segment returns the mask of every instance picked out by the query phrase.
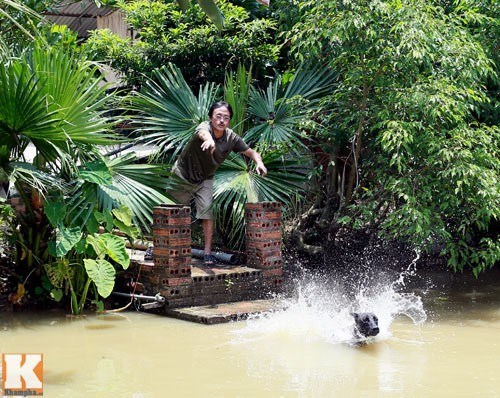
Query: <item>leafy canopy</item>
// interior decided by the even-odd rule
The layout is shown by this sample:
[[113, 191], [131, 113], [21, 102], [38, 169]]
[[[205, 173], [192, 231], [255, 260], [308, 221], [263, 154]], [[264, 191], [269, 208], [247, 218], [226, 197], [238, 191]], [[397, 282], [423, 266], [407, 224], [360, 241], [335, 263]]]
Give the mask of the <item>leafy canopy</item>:
[[[321, 138], [333, 143], [332, 152], [336, 145], [347, 145], [338, 138], [345, 137], [351, 141], [349, 146], [339, 148], [351, 162], [347, 164], [350, 179], [346, 183], [343, 199], [347, 205], [354, 205], [344, 213], [358, 226], [375, 223], [385, 235], [408, 240], [419, 246], [432, 247], [439, 242], [453, 269], [461, 269], [469, 263], [476, 273], [494, 265], [499, 259], [498, 240], [489, 236], [488, 231], [499, 219], [499, 125], [483, 123], [476, 117], [489, 101], [484, 82], [497, 80], [493, 64], [477, 34], [478, 26], [487, 21], [470, 2], [462, 1], [445, 8], [439, 2], [414, 0], [336, 2], [321, 0], [302, 2], [301, 7], [302, 19], [289, 34], [293, 53], [299, 59], [309, 54], [328, 61], [339, 73], [339, 82], [324, 105], [326, 111], [322, 120], [330, 126], [321, 130]], [[470, 30], [470, 22], [474, 16], [475, 30]]]
[[221, 1], [217, 3], [224, 17], [224, 25], [220, 31], [207, 17], [204, 11], [194, 2], [188, 4], [185, 12], [181, 12], [177, 4], [172, 2], [148, 1], [140, 0], [131, 2], [118, 2], [119, 6], [125, 13], [136, 35], [133, 41], [120, 38], [109, 31], [103, 30], [93, 32], [86, 45], [89, 51], [93, 53], [96, 59], [109, 60], [114, 68], [124, 73], [127, 78], [133, 81], [141, 80], [141, 73], [149, 74], [156, 68], [171, 63], [183, 68], [183, 73], [190, 87], [197, 87], [208, 81], [222, 84], [227, 70], [236, 69], [238, 64], [254, 65], [254, 71], [260, 79], [264, 77], [268, 66], [276, 63], [279, 47], [274, 42], [275, 24], [269, 19], [251, 19], [249, 14], [244, 8], [236, 6], [227, 1]]

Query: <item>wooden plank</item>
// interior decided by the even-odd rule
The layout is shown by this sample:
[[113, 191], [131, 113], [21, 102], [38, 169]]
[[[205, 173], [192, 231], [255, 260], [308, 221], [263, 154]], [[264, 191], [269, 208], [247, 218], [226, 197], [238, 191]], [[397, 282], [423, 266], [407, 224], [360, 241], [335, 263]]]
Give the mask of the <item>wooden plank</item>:
[[273, 312], [280, 308], [279, 302], [273, 298], [266, 300], [260, 300], [244, 301], [211, 305], [173, 309], [166, 309], [166, 315], [172, 317], [188, 321], [210, 325], [246, 319], [251, 315]]

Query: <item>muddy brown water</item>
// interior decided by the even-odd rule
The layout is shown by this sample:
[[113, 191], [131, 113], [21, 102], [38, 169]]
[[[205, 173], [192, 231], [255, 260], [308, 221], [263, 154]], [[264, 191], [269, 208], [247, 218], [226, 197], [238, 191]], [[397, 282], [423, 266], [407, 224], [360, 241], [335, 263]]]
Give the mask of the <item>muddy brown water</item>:
[[[464, 283], [442, 284], [438, 281], [431, 287], [412, 287], [412, 293], [420, 297], [426, 316], [424, 321], [415, 323], [410, 317], [396, 313], [383, 321], [381, 335], [366, 345], [354, 346], [341, 339], [330, 337], [336, 333], [335, 318], [329, 318], [327, 310], [319, 312], [307, 305], [302, 308], [298, 300], [286, 311], [251, 320], [212, 326], [207, 326], [134, 311], [104, 315], [91, 315], [79, 320], [67, 319], [63, 313], [0, 313], [0, 353], [44, 353], [44, 396], [49, 398], [62, 397], [158, 398], [165, 397], [451, 397], [500, 397], [500, 279], [497, 271], [492, 278], [486, 277], [484, 283]], [[382, 302], [379, 309], [386, 308], [391, 304]]]

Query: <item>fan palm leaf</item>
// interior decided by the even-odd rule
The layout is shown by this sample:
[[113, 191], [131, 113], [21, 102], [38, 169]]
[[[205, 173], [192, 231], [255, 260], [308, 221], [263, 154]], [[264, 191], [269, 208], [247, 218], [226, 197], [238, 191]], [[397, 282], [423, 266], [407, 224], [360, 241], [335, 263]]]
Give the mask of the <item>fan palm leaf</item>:
[[137, 159], [134, 154], [127, 154], [110, 160], [103, 157], [80, 167], [80, 173], [69, 206], [73, 224], [79, 218], [82, 225], [87, 222], [95, 210], [102, 211], [111, 210], [125, 204], [133, 214], [134, 222], [146, 231], [150, 231], [152, 222], [152, 213], [153, 207], [161, 203], [172, 203], [163, 193], [166, 185], [165, 172], [163, 166], [135, 163]]
[[17, 186], [20, 194], [24, 193], [19, 188], [20, 186], [25, 185], [29, 186], [44, 195], [49, 188], [58, 190], [62, 192], [67, 192], [70, 186], [62, 179], [56, 176], [38, 169], [30, 163], [24, 162], [11, 162], [8, 164], [9, 168], [7, 171], [9, 177], [9, 181]]
[[101, 145], [115, 142], [112, 135], [107, 132], [113, 124], [105, 117], [102, 110], [106, 96], [105, 87], [99, 86], [99, 80], [94, 77], [96, 69], [60, 48], [50, 48], [42, 49], [38, 47], [22, 58], [10, 58], [0, 72], [0, 135], [2, 142], [9, 144], [9, 156], [16, 158], [22, 155], [27, 145], [31, 143], [47, 162], [59, 162], [67, 160], [73, 155], [72, 150], [77, 145]]
[[282, 100], [278, 101], [278, 94], [280, 79], [277, 79], [274, 83], [270, 84], [265, 92], [252, 88], [251, 91], [249, 105], [249, 112], [257, 122], [255, 126], [248, 130], [245, 135], [245, 139], [250, 142], [268, 146], [279, 145], [286, 145], [297, 148], [305, 148], [300, 132], [296, 127], [302, 115], [294, 115], [292, 107]]
[[142, 91], [131, 98], [130, 109], [139, 113], [135, 120], [141, 126], [135, 131], [140, 135], [139, 142], [145, 142], [155, 147], [154, 158], [166, 159], [171, 162], [190, 138], [197, 125], [206, 119], [210, 106], [215, 100], [218, 88], [215, 84], [208, 83], [200, 88], [197, 98], [187, 84], [179, 69], [172, 65], [153, 71], [153, 78], [146, 82]]
[[271, 152], [262, 156], [268, 170], [267, 176], [263, 177], [249, 170], [246, 161], [239, 155], [231, 155], [218, 170], [214, 180], [214, 211], [220, 227], [228, 237], [231, 243], [235, 246], [241, 247], [244, 239], [244, 210], [246, 202], [271, 201], [278, 201], [286, 204], [297, 192], [304, 189], [307, 176], [307, 167], [300, 165], [298, 159], [283, 155], [277, 152]]
[[40, 91], [46, 93], [52, 100], [47, 104], [49, 112], [56, 112], [59, 117], [59, 122], [56, 126], [56, 130], [63, 140], [69, 140], [74, 143], [79, 144], [105, 145], [114, 142], [116, 137], [107, 133], [112, 125], [112, 121], [105, 117], [106, 104], [109, 100], [106, 91], [107, 87], [100, 78], [96, 78], [98, 69], [97, 65], [83, 59], [78, 55], [64, 50], [36, 47], [28, 61], [35, 74], [48, 83], [40, 86]]
[[256, 124], [245, 135], [246, 140], [266, 146], [286, 145], [290, 148], [300, 148], [305, 149], [304, 138], [299, 125], [316, 106], [320, 98], [330, 91], [335, 81], [335, 75], [329, 68], [318, 66], [302, 65], [295, 72], [292, 79], [285, 84], [281, 76], [277, 76], [275, 80], [269, 84], [265, 91], [252, 88], [250, 93], [248, 113], [253, 117]]
[[284, 98], [290, 99], [298, 95], [310, 101], [317, 100], [330, 93], [338, 75], [328, 68], [319, 64], [313, 65], [310, 63], [300, 65], [293, 75], [291, 81], [285, 86], [285, 90], [283, 94]]
[[[96, 66], [87, 62], [71, 52], [60, 47], [44, 47], [36, 42], [32, 48], [20, 57], [7, 57], [0, 71], [0, 140], [2, 148], [0, 152], [0, 166], [3, 171], [3, 180], [10, 180], [9, 171], [15, 170], [9, 162], [31, 161], [33, 165], [40, 168], [39, 173], [51, 172], [55, 175], [63, 173], [71, 175], [76, 169], [76, 164], [93, 152], [97, 152], [97, 146], [118, 141], [109, 131], [113, 122], [103, 112], [107, 98], [105, 87], [96, 76]], [[35, 158], [26, 158], [26, 149], [33, 146]], [[16, 183], [29, 174], [18, 173]], [[36, 180], [30, 178], [25, 181], [28, 186]]]
[[55, 112], [47, 112], [46, 106], [47, 98], [47, 94], [39, 90], [40, 85], [44, 85], [46, 83], [32, 73], [27, 65], [19, 60], [9, 60], [0, 71], [0, 133], [2, 137], [2, 142], [8, 142], [14, 145], [17, 143], [16, 135], [26, 136], [29, 138], [34, 138], [48, 136], [49, 139], [62, 139], [61, 135], [55, 131], [54, 125], [59, 121]]
[[243, 136], [245, 129], [245, 123], [247, 119], [247, 114], [248, 102], [252, 78], [251, 71], [251, 67], [247, 72], [243, 65], [239, 64], [235, 75], [232, 70], [226, 74], [224, 88], [224, 98], [232, 106], [233, 114], [231, 120], [231, 127], [238, 135]]

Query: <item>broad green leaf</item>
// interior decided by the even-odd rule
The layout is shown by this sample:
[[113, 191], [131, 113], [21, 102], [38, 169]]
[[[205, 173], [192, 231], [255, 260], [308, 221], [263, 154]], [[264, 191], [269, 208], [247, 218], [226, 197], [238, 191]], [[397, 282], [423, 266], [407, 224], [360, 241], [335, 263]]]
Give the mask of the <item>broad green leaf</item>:
[[87, 246], [87, 242], [86, 238], [82, 238], [80, 241], [75, 244], [74, 248], [77, 254], [84, 254], [86, 250]]
[[60, 224], [56, 233], [56, 239], [55, 246], [51, 247], [56, 251], [52, 253], [57, 257], [62, 257], [66, 255], [80, 240], [82, 236], [82, 233], [79, 227], [66, 228]]
[[113, 215], [125, 225], [127, 226], [131, 226], [132, 224], [132, 213], [128, 207], [124, 206], [120, 206], [120, 208], [112, 210]]
[[101, 213], [96, 211], [95, 210], [94, 215], [96, 219], [99, 223], [103, 223], [105, 224], [105, 228], [107, 232], [111, 232], [113, 228], [114, 222], [113, 213], [108, 209], [103, 209], [105, 210]]
[[106, 245], [104, 240], [103, 240], [99, 234], [95, 234], [93, 235], [89, 235], [87, 238], [87, 242], [94, 250], [98, 258], [102, 258], [106, 255], [107, 251]]
[[88, 219], [86, 223], [86, 227], [88, 232], [91, 234], [97, 233], [99, 230], [99, 223], [96, 217], [96, 213], [92, 213]]
[[50, 264], [45, 264], [44, 267], [46, 274], [49, 279], [51, 284], [56, 288], [60, 288], [64, 287], [64, 282], [67, 280], [72, 280], [75, 273], [75, 269], [69, 266], [67, 261], [60, 261]]
[[66, 214], [66, 205], [62, 202], [58, 202], [46, 201], [44, 204], [44, 210], [47, 217], [52, 226], [55, 227], [63, 220]]
[[98, 292], [103, 298], [107, 298], [111, 293], [114, 287], [115, 277], [115, 270], [113, 266], [107, 261], [102, 259], [95, 260], [89, 259], [84, 259], [85, 268], [89, 277], [95, 284], [97, 288]]
[[124, 224], [120, 221], [119, 220], [115, 220], [115, 227], [117, 228], [122, 232], [126, 234], [129, 238], [133, 239], [137, 238], [138, 234], [139, 234], [139, 230], [137, 227], [133, 226], [128, 226]]
[[106, 231], [111, 232], [113, 228], [114, 224], [114, 220], [113, 215], [111, 211], [107, 209], [105, 209], [104, 214], [106, 224], [105, 227]]
[[103, 223], [107, 220], [106, 219], [104, 215], [104, 214], [98, 211], [94, 211], [93, 215], [96, 219], [98, 223]]
[[83, 180], [100, 185], [112, 185], [113, 180], [112, 176], [108, 168], [104, 162], [99, 161], [92, 162], [86, 163], [84, 167], [80, 171], [80, 176]]
[[126, 246], [125, 241], [123, 238], [107, 233], [106, 233], [99, 236], [99, 238], [103, 243], [106, 249], [106, 254], [112, 259], [119, 264], [125, 269], [127, 269], [130, 263], [130, 258], [126, 250]]

